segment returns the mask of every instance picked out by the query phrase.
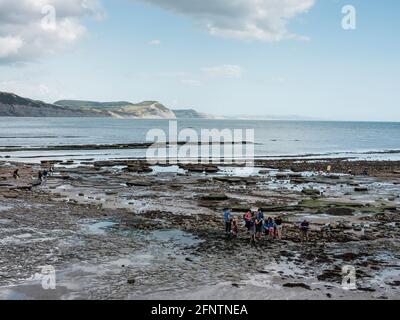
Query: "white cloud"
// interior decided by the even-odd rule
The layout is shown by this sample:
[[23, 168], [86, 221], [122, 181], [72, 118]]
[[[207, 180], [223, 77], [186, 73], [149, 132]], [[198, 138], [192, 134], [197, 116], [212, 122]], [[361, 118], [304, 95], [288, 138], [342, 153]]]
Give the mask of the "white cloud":
[[74, 98], [74, 94], [66, 94], [65, 89], [62, 85], [53, 83], [50, 86], [44, 83], [38, 83], [34, 80], [30, 80], [12, 79], [13, 80], [1, 81], [0, 79], [0, 91], [5, 92], [10, 92], [24, 97], [47, 102], [55, 102], [53, 101], [69, 98]]
[[217, 36], [247, 40], [273, 41], [277, 41], [296, 38], [302, 40], [308, 39], [306, 37], [297, 35], [288, 31], [288, 22], [298, 15], [307, 12], [314, 6], [316, 0], [135, 0], [156, 5], [167, 10], [190, 17], [201, 26], [207, 29], [210, 34]]
[[243, 68], [237, 65], [220, 65], [222, 66], [218, 66], [203, 68], [202, 70], [208, 77], [213, 78], [234, 78], [238, 79], [241, 78], [244, 72]]
[[44, 55], [55, 52], [68, 46], [75, 42], [85, 34], [86, 30], [82, 23], [82, 19], [87, 16], [92, 16], [96, 18], [101, 18], [104, 14], [99, 0], [17, 0], [0, 0], [0, 63], [9, 63], [22, 62], [34, 60]]
[[155, 39], [150, 41], [149, 40], [148, 45], [156, 46], [161, 45], [161, 41], [157, 39]]
[[23, 42], [21, 38], [17, 37], [14, 37], [8, 36], [6, 37], [0, 37], [0, 59], [5, 58], [9, 57], [8, 56], [17, 54], [19, 50], [23, 45]]

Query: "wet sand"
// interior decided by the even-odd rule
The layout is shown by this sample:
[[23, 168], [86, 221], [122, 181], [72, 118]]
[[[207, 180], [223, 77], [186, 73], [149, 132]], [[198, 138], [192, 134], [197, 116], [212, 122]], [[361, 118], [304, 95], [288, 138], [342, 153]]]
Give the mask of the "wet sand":
[[[108, 161], [87, 161], [66, 160], [55, 163], [55, 173], [42, 185], [36, 186], [37, 172], [49, 165], [0, 162], [0, 299], [224, 299], [398, 299], [400, 295], [400, 197], [400, 161], [352, 161], [348, 159], [258, 160], [253, 168], [208, 165], [164, 166], [150, 166], [143, 161], [128, 160]], [[223, 207], [231, 207], [239, 220], [247, 208], [263, 208], [266, 216], [283, 215], [284, 221], [283, 241], [262, 239], [255, 245], [249, 245], [249, 236], [240, 222], [239, 239], [229, 239], [224, 235], [222, 213]], [[46, 265], [55, 266], [57, 278], [56, 290], [44, 290], [35, 275]], [[347, 265], [356, 269], [356, 290], [344, 290], [342, 268]], [[302, 244], [298, 225], [306, 217], [311, 223], [310, 241]], [[18, 166], [21, 179], [13, 180], [12, 173]], [[331, 232], [323, 232], [322, 227], [331, 223]], [[332, 167], [332, 174], [323, 173], [329, 163]], [[360, 175], [367, 168], [369, 176]]]

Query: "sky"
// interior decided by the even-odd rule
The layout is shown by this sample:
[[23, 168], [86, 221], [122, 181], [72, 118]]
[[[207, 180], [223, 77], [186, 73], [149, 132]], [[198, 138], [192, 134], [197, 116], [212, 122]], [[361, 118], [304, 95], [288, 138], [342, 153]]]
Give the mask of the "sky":
[[[0, 91], [12, 92], [26, 97], [51, 102], [62, 99], [73, 99], [103, 101], [132, 101], [156, 100], [173, 109], [193, 108], [199, 111], [222, 115], [269, 115], [282, 116], [295, 115], [307, 118], [333, 120], [400, 121], [400, 36], [400, 1], [394, 0], [135, 0], [0, 0]], [[341, 11], [349, 4], [354, 11]]]

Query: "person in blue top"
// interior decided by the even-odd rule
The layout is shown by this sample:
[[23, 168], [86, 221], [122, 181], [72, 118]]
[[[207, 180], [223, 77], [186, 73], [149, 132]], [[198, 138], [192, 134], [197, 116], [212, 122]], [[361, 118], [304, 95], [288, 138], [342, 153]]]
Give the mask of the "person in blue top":
[[266, 237], [269, 235], [269, 226], [268, 219], [265, 219], [263, 226], [263, 230]]
[[275, 236], [275, 227], [276, 225], [274, 220], [270, 217], [269, 218], [265, 220], [264, 227], [265, 234], [269, 236], [267, 237], [271, 240], [273, 240]]
[[263, 225], [264, 221], [264, 215], [262, 211], [260, 210], [258, 210], [256, 218], [256, 235], [259, 239], [262, 238]]
[[257, 213], [257, 219], [259, 220], [263, 220], [264, 222], [264, 214], [261, 210], [260, 208]]
[[232, 216], [231, 211], [227, 208], [225, 209], [224, 210], [224, 215], [225, 229], [225, 233], [228, 235], [230, 235], [231, 231]]

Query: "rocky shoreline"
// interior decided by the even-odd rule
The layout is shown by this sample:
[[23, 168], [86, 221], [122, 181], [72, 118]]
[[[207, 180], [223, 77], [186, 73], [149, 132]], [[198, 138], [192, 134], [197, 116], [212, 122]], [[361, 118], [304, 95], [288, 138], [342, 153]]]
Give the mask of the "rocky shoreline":
[[[36, 178], [39, 171], [50, 166], [46, 160], [39, 164], [0, 162], [0, 299], [151, 299], [155, 298], [178, 299], [192, 298], [239, 299], [261, 299], [398, 299], [400, 292], [400, 161], [357, 161], [344, 159], [324, 159], [256, 160], [254, 168], [209, 165], [153, 166], [140, 160], [84, 161], [65, 160], [52, 162], [56, 172], [40, 186]], [[241, 223], [238, 239], [227, 239], [223, 233], [222, 209], [229, 206], [238, 218], [249, 208], [262, 208], [267, 216], [283, 215], [284, 219], [284, 238], [281, 242], [263, 240], [252, 246]], [[57, 290], [43, 290], [35, 276], [43, 265], [53, 265], [57, 273]], [[356, 271], [357, 289], [343, 290], [343, 266], [353, 266]], [[306, 217], [311, 223], [310, 243], [301, 243], [298, 225]], [[18, 167], [21, 179], [15, 180], [11, 174]], [[332, 168], [330, 173], [325, 173], [328, 165]], [[361, 175], [367, 169], [369, 176]], [[324, 227], [329, 224], [329, 233]]]

